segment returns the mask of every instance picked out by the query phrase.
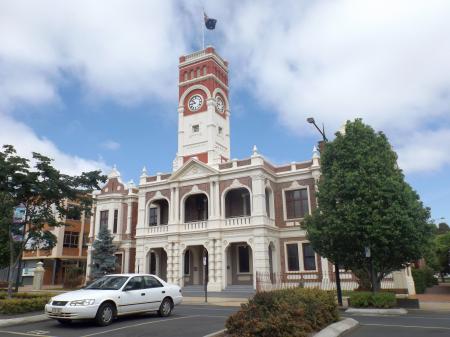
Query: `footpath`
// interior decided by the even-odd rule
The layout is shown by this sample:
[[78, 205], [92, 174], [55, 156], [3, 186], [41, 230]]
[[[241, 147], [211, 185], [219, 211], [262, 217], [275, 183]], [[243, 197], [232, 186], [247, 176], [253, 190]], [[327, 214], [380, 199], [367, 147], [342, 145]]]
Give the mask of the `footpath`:
[[420, 305], [420, 309], [424, 310], [435, 311], [450, 311], [450, 283], [442, 283], [431, 288], [428, 288], [424, 294], [418, 294], [410, 297], [419, 299]]

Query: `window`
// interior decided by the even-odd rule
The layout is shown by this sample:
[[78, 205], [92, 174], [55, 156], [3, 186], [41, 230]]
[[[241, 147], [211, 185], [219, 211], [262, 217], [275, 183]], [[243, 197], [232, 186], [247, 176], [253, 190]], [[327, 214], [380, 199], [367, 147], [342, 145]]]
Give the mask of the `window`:
[[203, 74], [204, 76], [207, 75], [207, 68], [205, 65], [203, 68]]
[[197, 77], [200, 77], [201, 75], [201, 73], [200, 68], [197, 68]]
[[187, 81], [188, 79], [188, 72], [185, 72], [184, 75], [184, 81]]
[[190, 273], [190, 252], [188, 249], [185, 253], [184, 260], [184, 273], [185, 275], [189, 275]]
[[192, 128], [192, 132], [194, 133], [198, 133], [199, 131], [199, 125], [197, 124], [195, 125], [193, 125]]
[[191, 76], [190, 76], [192, 80], [194, 77], [194, 70], [191, 70]]
[[156, 207], [151, 207], [149, 211], [149, 225], [152, 226], [156, 226], [158, 223], [158, 208]]
[[145, 276], [144, 275], [143, 280], [144, 278], [145, 288], [156, 288], [163, 287], [163, 285], [155, 278], [151, 276]]
[[303, 246], [303, 258], [304, 270], [316, 270], [316, 259], [314, 250], [312, 249], [312, 245], [309, 243], [303, 243], [302, 248]]
[[267, 187], [265, 190], [265, 197], [266, 213], [267, 217], [269, 217], [269, 219], [271, 215], [270, 212], [270, 191]]
[[239, 273], [249, 273], [250, 271], [250, 255], [249, 246], [238, 246], [238, 254], [239, 264], [238, 262], [239, 268]]
[[66, 247], [72, 248], [76, 248], [78, 247], [79, 237], [79, 232], [74, 232], [66, 231], [64, 234], [63, 246]]
[[218, 134], [221, 135], [222, 135], [223, 131], [223, 128], [222, 127], [218, 127]]
[[298, 250], [298, 245], [297, 243], [294, 243], [290, 244], [286, 244], [287, 262], [287, 267], [288, 271], [300, 271], [299, 259]]
[[100, 211], [100, 227], [106, 226], [107, 228], [108, 224], [108, 215], [109, 211], [107, 210], [103, 211]]
[[116, 210], [118, 209], [114, 210], [114, 214], [113, 229], [113, 233], [117, 233], [118, 221], [118, 210]]
[[124, 289], [125, 290], [132, 290], [143, 289], [145, 286], [143, 277], [139, 276], [140, 277], [133, 277], [127, 284]]
[[297, 190], [293, 190], [285, 191], [286, 214], [286, 218], [289, 219], [303, 218], [307, 214], [309, 213], [308, 196], [307, 189], [299, 189]]

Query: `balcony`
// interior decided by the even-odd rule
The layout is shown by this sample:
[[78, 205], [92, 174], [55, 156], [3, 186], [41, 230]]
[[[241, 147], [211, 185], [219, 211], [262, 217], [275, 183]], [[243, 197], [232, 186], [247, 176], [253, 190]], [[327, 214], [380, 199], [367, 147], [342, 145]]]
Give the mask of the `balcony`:
[[262, 217], [263, 221], [260, 221], [261, 217], [256, 218], [251, 216], [244, 216], [240, 217], [236, 217], [223, 219], [210, 220], [204, 220], [180, 223], [181, 224], [173, 224], [154, 226], [148, 226], [144, 228], [137, 228], [136, 235], [139, 236], [157, 235], [178, 234], [200, 232], [210, 230], [225, 230], [264, 226], [274, 227], [275, 223], [274, 220], [267, 217]]

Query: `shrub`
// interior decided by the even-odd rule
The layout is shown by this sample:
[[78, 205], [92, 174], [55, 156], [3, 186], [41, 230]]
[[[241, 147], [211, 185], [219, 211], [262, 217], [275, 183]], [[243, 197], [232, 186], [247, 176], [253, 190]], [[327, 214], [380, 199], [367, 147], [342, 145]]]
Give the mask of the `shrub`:
[[42, 296], [31, 298], [20, 298], [4, 299], [0, 300], [0, 314], [15, 314], [36, 311], [43, 310], [45, 305], [49, 300], [51, 296], [47, 295], [46, 296]]
[[396, 298], [394, 293], [385, 292], [375, 293], [375, 294], [368, 292], [352, 292], [349, 297], [350, 301], [350, 305], [353, 307], [360, 307], [367, 308], [365, 307], [386, 308], [393, 308], [396, 304]]
[[226, 323], [226, 327], [230, 336], [248, 337], [252, 336], [269, 337], [282, 337], [286, 336], [301, 337], [307, 336], [307, 334], [320, 329], [329, 324], [338, 320], [339, 315], [334, 294], [329, 292], [316, 289], [294, 288], [296, 289], [288, 289], [257, 293], [247, 304], [243, 304], [238, 312], [229, 317]]
[[414, 280], [415, 286], [415, 290], [417, 294], [421, 294], [424, 293], [427, 286], [426, 283], [426, 277], [425, 273], [423, 269], [412, 269], [412, 276]]

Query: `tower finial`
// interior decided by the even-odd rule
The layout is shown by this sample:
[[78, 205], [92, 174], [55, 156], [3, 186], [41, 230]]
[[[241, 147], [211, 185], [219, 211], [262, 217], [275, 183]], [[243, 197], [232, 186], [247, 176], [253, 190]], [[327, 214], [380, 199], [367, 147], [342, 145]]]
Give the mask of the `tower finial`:
[[254, 145], [253, 148], [252, 152], [253, 150], [253, 156], [257, 156], [258, 154], [258, 149], [256, 145]]

